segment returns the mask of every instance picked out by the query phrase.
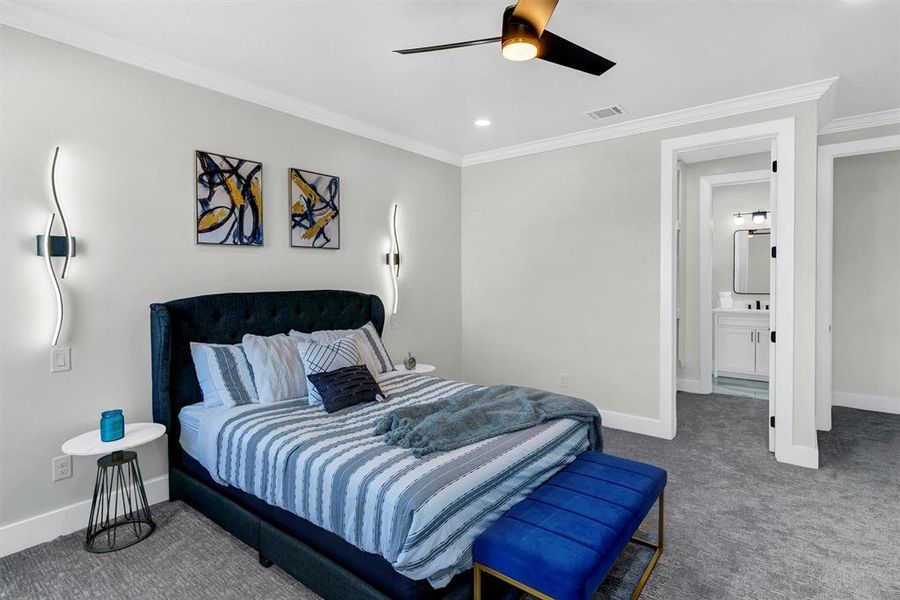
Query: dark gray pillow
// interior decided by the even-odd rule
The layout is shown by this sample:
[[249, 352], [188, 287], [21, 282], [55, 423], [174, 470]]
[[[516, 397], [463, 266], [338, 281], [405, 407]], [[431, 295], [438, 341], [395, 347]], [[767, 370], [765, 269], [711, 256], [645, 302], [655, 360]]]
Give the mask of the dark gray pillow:
[[365, 365], [357, 365], [340, 368], [332, 371], [308, 375], [308, 379], [319, 393], [322, 399], [323, 408], [330, 413], [361, 403], [375, 401], [383, 398], [383, 394], [380, 388]]

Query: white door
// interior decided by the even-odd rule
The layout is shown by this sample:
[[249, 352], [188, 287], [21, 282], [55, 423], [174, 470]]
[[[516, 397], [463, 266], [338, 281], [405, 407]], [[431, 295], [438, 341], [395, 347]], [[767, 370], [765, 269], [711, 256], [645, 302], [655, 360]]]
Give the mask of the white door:
[[768, 329], [757, 329], [755, 333], [756, 337], [755, 351], [756, 355], [756, 373], [762, 375], [768, 375], [770, 371], [770, 367], [769, 363], [770, 355], [769, 347], [770, 341], [769, 339], [770, 333]]
[[750, 374], [754, 373], [756, 361], [755, 350], [755, 330], [747, 327], [721, 326], [717, 330], [716, 349], [716, 371], [721, 371]]
[[[770, 251], [771, 260], [770, 265], [770, 331], [775, 331], [776, 316], [777, 310], [777, 291], [776, 287], [777, 259], [777, 242], [775, 221], [778, 217], [777, 206], [777, 170], [774, 166], [777, 162], [777, 139], [773, 138], [771, 142], [771, 150], [770, 155], [771, 161], [770, 197], [770, 242], [772, 247]], [[764, 341], [759, 342], [766, 346], [766, 355], [768, 359], [769, 387], [769, 409], [768, 446], [769, 452], [775, 452], [775, 430], [774, 426], [776, 409], [775, 360], [776, 349], [769, 334]]]

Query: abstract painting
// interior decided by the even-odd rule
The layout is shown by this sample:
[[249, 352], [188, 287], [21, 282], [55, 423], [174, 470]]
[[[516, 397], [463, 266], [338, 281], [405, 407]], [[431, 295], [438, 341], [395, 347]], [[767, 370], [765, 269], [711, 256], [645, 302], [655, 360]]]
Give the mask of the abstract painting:
[[290, 173], [289, 193], [291, 217], [291, 225], [290, 242], [292, 247], [306, 247], [335, 249], [340, 248], [340, 181], [339, 177], [291, 168]]
[[197, 243], [207, 244], [263, 246], [263, 226], [262, 163], [197, 150], [196, 155], [196, 221]]

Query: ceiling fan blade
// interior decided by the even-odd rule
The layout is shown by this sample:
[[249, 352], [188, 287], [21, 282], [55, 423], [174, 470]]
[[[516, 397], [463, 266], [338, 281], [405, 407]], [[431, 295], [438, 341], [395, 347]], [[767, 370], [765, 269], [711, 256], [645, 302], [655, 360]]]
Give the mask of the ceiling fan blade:
[[559, 0], [519, 0], [512, 13], [512, 16], [526, 22], [533, 27], [538, 37], [541, 36]]
[[597, 76], [601, 75], [617, 64], [550, 32], [545, 30], [540, 38], [540, 46], [536, 58], [581, 71]]
[[423, 47], [394, 50], [393, 52], [401, 54], [413, 54], [437, 51], [474, 46], [498, 42], [502, 41], [500, 37], [487, 38], [469, 41], [445, 44]]

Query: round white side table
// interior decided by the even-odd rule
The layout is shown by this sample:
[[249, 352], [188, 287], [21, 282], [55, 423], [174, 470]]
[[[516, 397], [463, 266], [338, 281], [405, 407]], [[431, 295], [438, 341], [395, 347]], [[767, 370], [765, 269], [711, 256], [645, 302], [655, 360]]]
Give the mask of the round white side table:
[[429, 373], [435, 371], [437, 367], [434, 365], [422, 363], [418, 363], [414, 369], [407, 369], [404, 364], [395, 364], [394, 366], [397, 371], [404, 372], [410, 372], [414, 373], [421, 374]]
[[103, 455], [97, 462], [98, 467], [88, 525], [86, 531], [84, 546], [89, 552], [104, 553], [119, 550], [137, 543], [150, 535], [156, 526], [152, 519], [136, 452], [128, 450], [152, 441], [165, 434], [165, 426], [154, 423], [127, 423], [124, 437], [111, 442], [101, 442], [99, 429], [79, 435], [62, 444], [62, 453], [77, 456], [88, 456]]

